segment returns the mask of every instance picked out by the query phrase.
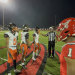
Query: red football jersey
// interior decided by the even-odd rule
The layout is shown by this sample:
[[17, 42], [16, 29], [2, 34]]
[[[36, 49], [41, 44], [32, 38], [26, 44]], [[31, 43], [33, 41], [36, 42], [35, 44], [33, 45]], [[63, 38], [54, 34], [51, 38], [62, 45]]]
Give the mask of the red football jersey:
[[62, 51], [60, 57], [60, 75], [67, 75], [67, 64], [64, 57], [71, 58], [71, 59], [75, 59], [75, 41], [73, 42], [67, 43], [63, 46]]

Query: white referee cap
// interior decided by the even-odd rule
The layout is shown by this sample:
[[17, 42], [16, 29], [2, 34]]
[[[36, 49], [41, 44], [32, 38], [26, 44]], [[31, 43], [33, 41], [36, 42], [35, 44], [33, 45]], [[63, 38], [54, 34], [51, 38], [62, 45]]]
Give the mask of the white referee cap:
[[49, 29], [53, 29], [53, 27], [49, 27]]

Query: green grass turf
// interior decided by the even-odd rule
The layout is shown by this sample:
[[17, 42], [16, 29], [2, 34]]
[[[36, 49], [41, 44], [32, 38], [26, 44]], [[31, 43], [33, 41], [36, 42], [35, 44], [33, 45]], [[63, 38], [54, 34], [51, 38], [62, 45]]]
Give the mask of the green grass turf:
[[[45, 71], [53, 75], [60, 75], [60, 66], [58, 56], [57, 58], [56, 54], [54, 59], [48, 58], [47, 59], [47, 60], [44, 70]], [[0, 31], [0, 47], [6, 46], [5, 42], [4, 33], [8, 31]], [[48, 50], [48, 37], [44, 37], [40, 35], [39, 40], [39, 42], [45, 44]], [[6, 59], [7, 59], [7, 50], [5, 47], [4, 49], [0, 49], [0, 57]], [[61, 52], [62, 47], [64, 43], [62, 42], [57, 41], [59, 42], [56, 43], [55, 50]], [[32, 41], [33, 40], [32, 35], [34, 32], [35, 31], [29, 31], [30, 36], [29, 37], [29, 41]], [[18, 41], [19, 44], [21, 41], [21, 32], [19, 32]], [[49, 31], [41, 31], [41, 33], [45, 34]], [[12, 75], [15, 75], [13, 71], [15, 70], [13, 68], [11, 71]], [[19, 64], [17, 67], [17, 69], [21, 69], [22, 68]], [[33, 55], [29, 56], [26, 60], [28, 61], [32, 56]], [[5, 62], [4, 60], [1, 60], [0, 63], [1, 64]], [[18, 47], [19, 47], [19, 46], [18, 45]], [[6, 75], [7, 75], [7, 74], [6, 73]], [[44, 74], [43, 73], [43, 75], [44, 75]]]

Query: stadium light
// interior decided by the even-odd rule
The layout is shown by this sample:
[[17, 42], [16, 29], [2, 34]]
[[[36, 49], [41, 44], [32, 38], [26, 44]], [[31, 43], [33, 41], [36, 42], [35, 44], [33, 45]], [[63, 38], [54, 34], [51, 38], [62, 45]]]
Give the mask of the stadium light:
[[0, 0], [0, 2], [7, 3], [9, 1], [7, 0]]
[[3, 30], [4, 28], [4, 3], [7, 3], [9, 1], [7, 0], [0, 0], [1, 3], [2, 1], [3, 5]]

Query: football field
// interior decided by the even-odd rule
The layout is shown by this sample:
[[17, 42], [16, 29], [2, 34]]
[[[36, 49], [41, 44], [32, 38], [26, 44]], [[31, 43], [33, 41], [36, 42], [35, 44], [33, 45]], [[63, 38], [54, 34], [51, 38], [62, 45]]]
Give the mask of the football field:
[[[45, 65], [44, 71], [46, 71], [46, 72], [51, 74], [52, 75], [60, 75], [60, 66], [59, 59], [55, 54], [55, 58], [54, 59], [50, 58], [47, 58], [47, 61]], [[1, 57], [0, 65], [1, 65], [5, 62], [7, 61], [7, 49], [5, 48], [1, 49], [0, 50], [0, 59]], [[8, 31], [0, 31], [0, 47], [2, 47], [6, 46], [5, 42], [4, 33]], [[39, 38], [39, 42], [45, 45], [47, 48], [48, 50], [48, 37], [44, 37], [40, 35]], [[55, 45], [55, 50], [61, 52], [62, 47], [64, 44], [65, 43], [61, 42], [58, 41]], [[32, 41], [33, 40], [32, 35], [34, 32], [35, 31], [29, 31], [29, 41]], [[18, 43], [22, 42], [21, 41], [21, 30], [19, 33], [18, 39]], [[30, 56], [26, 58], [27, 62], [25, 62], [26, 65], [31, 58], [32, 56], [32, 53]], [[21, 70], [22, 68], [21, 64], [19, 64], [18, 66], [17, 64], [17, 69]], [[49, 31], [40, 31], [41, 33], [45, 34]], [[15, 74], [14, 71], [13, 73], [14, 69], [11, 70], [12, 75], [16, 75]], [[20, 46], [18, 45], [19, 50], [20, 48]], [[44, 75], [46, 74], [41, 74]], [[7, 75], [6, 73], [5, 75]]]

